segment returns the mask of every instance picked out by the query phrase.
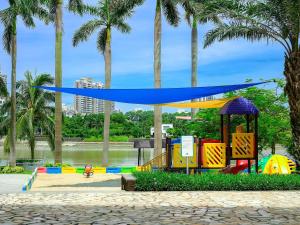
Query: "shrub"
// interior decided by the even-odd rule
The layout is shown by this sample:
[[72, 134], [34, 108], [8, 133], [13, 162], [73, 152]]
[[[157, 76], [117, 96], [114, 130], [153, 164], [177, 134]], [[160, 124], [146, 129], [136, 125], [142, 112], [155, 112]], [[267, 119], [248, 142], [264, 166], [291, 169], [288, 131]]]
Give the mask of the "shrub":
[[33, 163], [38, 162], [41, 160], [33, 159], [34, 160], [30, 159], [19, 159], [15, 161], [17, 162], [15, 163]]
[[[130, 139], [126, 136], [110, 136], [110, 141], [113, 142], [128, 142], [129, 140]], [[93, 137], [86, 138], [82, 141], [87, 142], [102, 142], [103, 140], [103, 138], [102, 137], [98, 137], [92, 136]]]
[[16, 166], [14, 167], [6, 166], [1, 168], [0, 169], [0, 173], [5, 174], [17, 174], [24, 173], [24, 171], [25, 171], [23, 167]]
[[211, 174], [191, 175], [171, 173], [161, 172], [134, 172], [134, 176], [137, 178], [136, 185], [136, 190], [139, 191], [234, 191], [232, 190], [241, 191], [245, 191], [249, 190], [254, 191], [281, 190], [300, 190], [300, 175], [271, 175], [241, 174], [237, 175], [221, 174]]
[[46, 163], [45, 162], [44, 167], [71, 167], [71, 165], [66, 163], [61, 164], [59, 163], [55, 164], [51, 163]]

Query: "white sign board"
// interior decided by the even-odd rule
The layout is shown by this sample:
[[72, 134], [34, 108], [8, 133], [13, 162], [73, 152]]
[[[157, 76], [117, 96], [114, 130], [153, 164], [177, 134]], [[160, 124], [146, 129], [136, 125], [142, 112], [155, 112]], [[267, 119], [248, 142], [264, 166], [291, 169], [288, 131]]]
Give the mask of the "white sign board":
[[182, 150], [181, 152], [183, 157], [193, 157], [193, 152], [194, 140], [193, 136], [183, 136], [181, 138], [181, 142]]

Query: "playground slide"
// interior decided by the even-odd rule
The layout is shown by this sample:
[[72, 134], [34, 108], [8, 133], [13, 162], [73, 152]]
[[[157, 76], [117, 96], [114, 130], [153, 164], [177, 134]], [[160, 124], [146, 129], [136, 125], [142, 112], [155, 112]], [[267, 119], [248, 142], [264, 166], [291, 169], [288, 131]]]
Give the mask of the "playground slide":
[[279, 155], [272, 155], [267, 158], [261, 166], [262, 166], [262, 173], [265, 174], [290, 174], [296, 170], [296, 164], [291, 160], [285, 156]]
[[[259, 162], [259, 172], [265, 174], [290, 174], [296, 170], [296, 164], [290, 159], [285, 156], [279, 155], [271, 155], [261, 159]], [[229, 168], [226, 169], [226, 173], [236, 174], [242, 171], [246, 173], [247, 173], [248, 164], [248, 160], [237, 160], [237, 162], [236, 166]], [[255, 166], [254, 164], [251, 168], [251, 172], [255, 172]]]
[[239, 172], [244, 170], [248, 168], [248, 160], [238, 160], [237, 159], [236, 166], [228, 168], [227, 170], [226, 168], [226, 173], [234, 174], [238, 174]]

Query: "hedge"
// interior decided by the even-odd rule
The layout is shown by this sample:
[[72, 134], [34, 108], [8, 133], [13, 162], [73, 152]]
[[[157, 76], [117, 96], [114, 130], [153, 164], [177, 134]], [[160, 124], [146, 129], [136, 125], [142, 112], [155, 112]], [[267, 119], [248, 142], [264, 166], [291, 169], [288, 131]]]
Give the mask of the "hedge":
[[157, 172], [134, 172], [134, 176], [137, 178], [136, 183], [136, 190], [139, 191], [235, 191], [256, 191], [279, 190], [300, 190], [300, 175], [271, 175], [241, 174], [237, 175], [219, 174], [210, 174], [206, 173], [194, 175], [179, 174], [175, 173]]
[[3, 167], [0, 167], [0, 174], [23, 174], [25, 171], [23, 167], [16, 166], [14, 167], [7, 166]]
[[62, 163], [55, 163], [57, 164], [52, 163], [48, 163], [48, 162], [44, 164], [44, 167], [71, 167], [71, 165], [66, 163], [60, 164]]

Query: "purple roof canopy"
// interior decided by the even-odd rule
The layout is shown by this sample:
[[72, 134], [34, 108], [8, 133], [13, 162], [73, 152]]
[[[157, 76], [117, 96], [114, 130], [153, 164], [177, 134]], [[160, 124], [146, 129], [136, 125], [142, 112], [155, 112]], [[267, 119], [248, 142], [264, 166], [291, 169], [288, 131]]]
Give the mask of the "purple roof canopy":
[[220, 114], [225, 115], [231, 114], [242, 115], [258, 115], [259, 113], [259, 111], [253, 103], [249, 100], [242, 97], [239, 97], [225, 104], [221, 110]]

